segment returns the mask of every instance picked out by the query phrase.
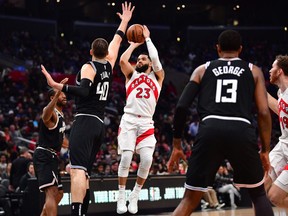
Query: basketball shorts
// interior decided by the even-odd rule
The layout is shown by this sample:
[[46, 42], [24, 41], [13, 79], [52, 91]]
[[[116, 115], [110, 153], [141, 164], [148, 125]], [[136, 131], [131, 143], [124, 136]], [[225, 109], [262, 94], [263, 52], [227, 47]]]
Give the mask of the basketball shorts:
[[33, 162], [35, 170], [35, 174], [37, 178], [40, 190], [43, 191], [45, 188], [53, 186], [57, 186], [59, 188], [57, 189], [62, 189], [61, 179], [59, 173], [59, 161], [58, 157], [56, 153], [49, 150], [46, 150], [42, 148], [36, 148], [36, 149], [33, 155]]
[[122, 154], [120, 153], [125, 150], [136, 151], [136, 153], [140, 153], [138, 151], [140, 148], [147, 147], [155, 148], [156, 140], [154, 133], [154, 121], [150, 118], [140, 117], [128, 114], [124, 114], [121, 119], [121, 120], [118, 132], [118, 154]]
[[216, 173], [219, 167], [226, 158], [230, 162], [234, 170], [234, 181], [237, 186], [242, 187], [257, 187], [264, 183], [264, 174], [259, 154], [259, 150], [255, 129], [252, 125], [242, 121], [232, 120], [225, 120], [215, 119], [211, 118], [200, 122], [198, 134], [196, 136], [195, 142], [192, 148], [192, 154], [189, 160], [188, 170], [186, 174], [186, 179], [185, 188], [192, 190], [207, 192], [207, 187], [213, 185]]
[[276, 179], [281, 173], [284, 168], [287, 164], [288, 158], [288, 146], [285, 144], [281, 142], [278, 142], [276, 146], [273, 148], [269, 154], [270, 163], [273, 170], [276, 175], [271, 175], [271, 173], [269, 173], [269, 175], [274, 182]]
[[95, 161], [96, 155], [100, 148], [101, 147], [104, 135], [104, 125], [102, 121], [100, 121], [98, 117], [94, 116], [83, 115], [75, 116], [75, 120], [71, 129], [69, 140], [69, 153], [70, 159], [71, 169], [82, 169], [86, 172], [88, 176], [90, 176], [94, 161]]

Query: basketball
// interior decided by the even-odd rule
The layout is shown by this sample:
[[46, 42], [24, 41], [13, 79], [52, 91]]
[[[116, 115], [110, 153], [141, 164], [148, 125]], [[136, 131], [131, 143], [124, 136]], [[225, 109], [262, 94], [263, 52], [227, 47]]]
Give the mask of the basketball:
[[130, 26], [127, 30], [126, 34], [128, 41], [134, 42], [136, 43], [140, 43], [145, 41], [145, 39], [143, 35], [143, 26], [139, 24], [134, 24]]

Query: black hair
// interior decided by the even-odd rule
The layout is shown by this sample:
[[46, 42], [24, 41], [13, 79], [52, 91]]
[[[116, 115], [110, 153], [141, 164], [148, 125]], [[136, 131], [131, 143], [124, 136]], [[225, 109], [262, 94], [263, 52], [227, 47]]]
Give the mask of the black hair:
[[242, 44], [242, 40], [241, 36], [237, 31], [233, 30], [225, 30], [219, 35], [218, 40], [218, 45], [219, 45], [221, 50], [224, 51], [238, 51]]
[[30, 165], [34, 165], [32, 161], [28, 163], [27, 166], [27, 171], [29, 171], [29, 169]]
[[56, 92], [55, 91], [53, 88], [49, 88], [48, 90], [48, 94], [49, 98], [52, 96], [54, 96]]
[[140, 52], [138, 56], [143, 55], [147, 55], [150, 61], [151, 61], [151, 59], [148, 52], [143, 51], [141, 52]]

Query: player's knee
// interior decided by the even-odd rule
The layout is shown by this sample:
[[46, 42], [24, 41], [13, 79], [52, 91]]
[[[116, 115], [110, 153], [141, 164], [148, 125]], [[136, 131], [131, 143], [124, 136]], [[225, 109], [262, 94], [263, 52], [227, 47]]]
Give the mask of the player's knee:
[[268, 198], [272, 204], [276, 206], [280, 206], [282, 202], [283, 198], [278, 196], [278, 195], [279, 194], [275, 193], [268, 192]]
[[121, 159], [118, 170], [118, 176], [121, 177], [128, 177], [130, 165], [132, 159], [133, 153], [134, 152], [128, 151], [124, 151], [121, 156]]
[[152, 162], [152, 157], [146, 156], [148, 157], [145, 157], [141, 158], [141, 160], [140, 165], [138, 170], [137, 175], [142, 178], [145, 179], [148, 177], [149, 172]]

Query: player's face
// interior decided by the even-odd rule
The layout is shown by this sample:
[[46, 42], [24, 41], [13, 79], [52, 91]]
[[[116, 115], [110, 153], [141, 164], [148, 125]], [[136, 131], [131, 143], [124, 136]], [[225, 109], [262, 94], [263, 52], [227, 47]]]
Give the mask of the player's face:
[[65, 93], [61, 92], [61, 93], [58, 99], [57, 104], [57, 105], [61, 107], [62, 105], [62, 107], [66, 105], [67, 103], [67, 99]]
[[269, 72], [270, 76], [270, 83], [273, 84], [277, 84], [278, 79], [279, 79], [281, 67], [280, 69], [277, 64], [277, 60], [275, 60], [272, 65], [272, 67]]
[[147, 55], [139, 55], [138, 59], [137, 60], [136, 67], [136, 71], [141, 72], [146, 72], [150, 65], [150, 61]]

